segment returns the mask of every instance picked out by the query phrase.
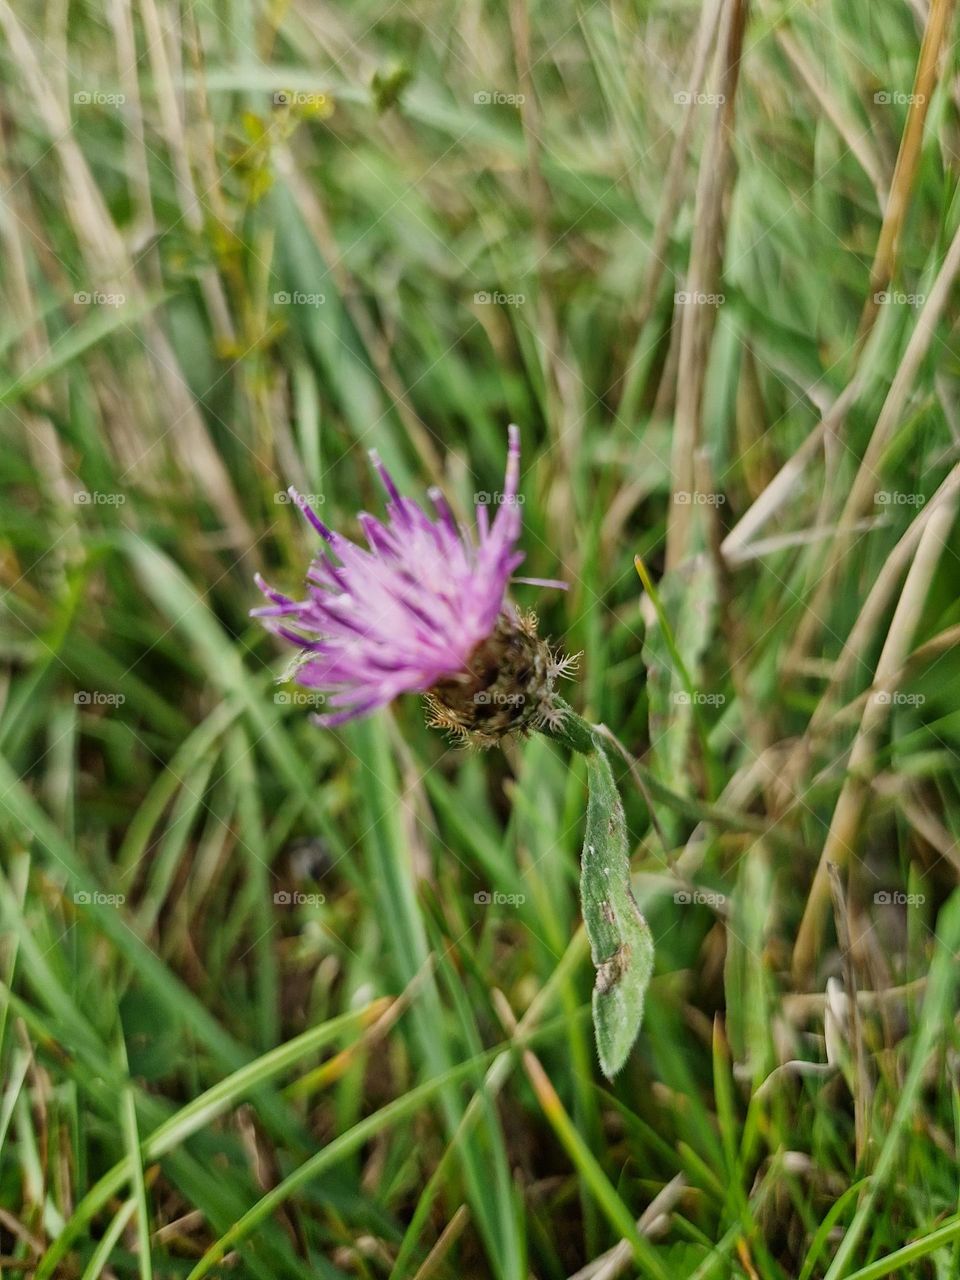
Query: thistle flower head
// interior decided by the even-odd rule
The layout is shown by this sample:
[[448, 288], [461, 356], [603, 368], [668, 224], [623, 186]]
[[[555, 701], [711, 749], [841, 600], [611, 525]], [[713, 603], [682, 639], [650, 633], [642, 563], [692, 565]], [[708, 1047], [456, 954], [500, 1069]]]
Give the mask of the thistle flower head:
[[325, 544], [307, 572], [307, 599], [297, 601], [272, 589], [258, 575], [258, 583], [271, 604], [253, 611], [273, 632], [300, 649], [294, 673], [300, 685], [323, 692], [332, 710], [316, 718], [328, 727], [371, 712], [407, 692], [427, 693], [433, 722], [486, 746], [512, 730], [532, 727], [550, 715], [554, 680], [571, 666], [555, 657], [536, 635], [535, 624], [506, 601], [507, 586], [524, 555], [515, 549], [521, 530], [518, 490], [520, 450], [518, 429], [511, 425], [504, 489], [493, 521], [485, 504], [476, 505], [476, 532], [457, 524], [442, 493], [430, 490], [434, 516], [400, 493], [376, 453], [371, 456], [387, 495], [385, 523], [364, 512], [358, 516], [368, 546], [362, 547], [328, 528], [295, 490], [290, 494]]

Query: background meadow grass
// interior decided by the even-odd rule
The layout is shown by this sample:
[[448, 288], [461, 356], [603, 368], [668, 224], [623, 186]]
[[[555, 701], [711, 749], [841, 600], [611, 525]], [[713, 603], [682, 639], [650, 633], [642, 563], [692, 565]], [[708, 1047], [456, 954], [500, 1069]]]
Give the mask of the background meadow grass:
[[[958, 89], [953, 4], [943, 0], [851, 6], [836, 1], [545, 5], [170, 3], [166, 0], [35, 6], [1, 0], [3, 84], [0, 528], [0, 918], [0, 1274], [52, 1277], [544, 1277], [958, 1277], [956, 957], [960, 944], [958, 449]], [[593, 973], [577, 910], [586, 771], [543, 738], [467, 754], [424, 727], [416, 699], [334, 734], [316, 729], [273, 641], [249, 620], [255, 570], [295, 588], [315, 542], [284, 495], [293, 482], [341, 529], [381, 501], [365, 455], [374, 446], [412, 495], [441, 482], [461, 512], [501, 487], [507, 422], [522, 426], [525, 573], [567, 579], [567, 594], [517, 586], [548, 635], [585, 658], [571, 701], [620, 738], [636, 888], [658, 942], [644, 1031], [613, 1086], [597, 1070], [588, 1007]]]

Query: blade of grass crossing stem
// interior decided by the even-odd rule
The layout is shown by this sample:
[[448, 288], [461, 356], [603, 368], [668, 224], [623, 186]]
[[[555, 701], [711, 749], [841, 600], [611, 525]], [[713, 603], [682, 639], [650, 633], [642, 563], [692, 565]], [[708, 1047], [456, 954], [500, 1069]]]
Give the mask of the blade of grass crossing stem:
[[[368, 1025], [382, 1012], [381, 1002], [376, 1002], [373, 1006], [343, 1014], [328, 1022], [305, 1032], [225, 1077], [157, 1127], [142, 1143], [141, 1156], [144, 1161], [156, 1160], [169, 1153], [241, 1100], [250, 1097], [302, 1058], [317, 1053], [344, 1035]], [[35, 1280], [50, 1280], [73, 1241], [132, 1176], [132, 1161], [129, 1155], [99, 1179], [78, 1204], [57, 1240], [53, 1242], [38, 1267]]]
[[507, 857], [499, 835], [488, 830], [464, 804], [457, 792], [441, 774], [424, 764], [421, 769], [424, 784], [434, 808], [456, 837], [458, 846], [476, 860], [495, 884], [509, 887], [503, 891], [518, 892], [522, 889], [516, 865]]
[[[0, 1106], [0, 1151], [5, 1144], [16, 1105], [31, 1065], [30, 1056], [25, 1052], [15, 1052], [10, 1055], [11, 1059], [10, 1064], [4, 1066], [5, 1089]], [[4, 989], [0, 988], [0, 994]]]
[[[132, 1084], [128, 1079], [123, 1088], [121, 1100], [121, 1127], [131, 1173], [132, 1193], [136, 1208], [136, 1221], [138, 1248], [138, 1267], [140, 1280], [152, 1280], [153, 1274], [152, 1268], [149, 1212], [136, 1113], [136, 1103]], [[119, 1068], [127, 1075], [128, 1069], [126, 1049], [121, 1034], [118, 1049]]]
[[[225, 1178], [222, 1170], [181, 1150], [172, 1154], [165, 1163], [165, 1169], [185, 1200], [198, 1208], [214, 1237], [229, 1230], [247, 1209], [250, 1201], [249, 1178]], [[256, 1239], [245, 1251], [241, 1276], [248, 1280], [316, 1280], [318, 1275], [331, 1276], [329, 1268], [319, 1272], [316, 1266], [310, 1266], [298, 1256], [299, 1245], [293, 1243], [286, 1224], [276, 1217], [262, 1223]]]
[[54, 965], [59, 953], [52, 947], [44, 946], [38, 935], [40, 931], [36, 923], [27, 919], [18, 900], [0, 869], [0, 920], [4, 925], [4, 934], [16, 938], [22, 957], [21, 970], [28, 976], [33, 989], [56, 1020], [63, 1035], [71, 1038], [75, 1046], [101, 1055], [106, 1051], [103, 1043], [57, 975]]
[[[491, 1216], [506, 1229], [514, 1231], [518, 1260], [518, 1275], [525, 1276], [528, 1271], [523, 1238], [518, 1230], [521, 1220], [505, 1146], [502, 1140], [497, 1110], [484, 1088], [482, 1069], [478, 1064], [476, 1076], [471, 1083], [480, 1101], [480, 1118], [483, 1136], [492, 1135], [492, 1160], [488, 1162], [486, 1189], [492, 1193], [494, 1207]], [[437, 967], [455, 1011], [460, 1030], [459, 1038], [471, 1054], [477, 1056], [483, 1049], [472, 1005], [461, 976], [455, 971], [448, 949], [438, 952]], [[463, 1129], [464, 1110], [460, 1106], [456, 1128], [450, 1132], [451, 1139]]]
[[[136, 929], [142, 936], [150, 936], [180, 868], [182, 857], [198, 816], [206, 807], [204, 797], [218, 754], [212, 751], [199, 759], [186, 777], [180, 779], [180, 786], [161, 837], [152, 849], [146, 864], [145, 883], [136, 912]], [[134, 875], [140, 869], [135, 865], [130, 870]]]
[[[191, 641], [212, 683], [225, 695], [238, 699], [252, 724], [255, 736], [285, 781], [302, 797], [305, 807], [335, 852], [346, 854], [340, 835], [321, 801], [315, 780], [305, 760], [294, 747], [276, 714], [271, 714], [254, 680], [242, 664], [236, 644], [227, 636], [194, 586], [168, 558], [144, 540], [132, 536], [124, 540], [128, 553], [148, 594], [167, 618], [171, 627], [182, 631]], [[352, 864], [348, 858], [344, 864], [345, 874], [352, 875]]]
[[[17, 916], [22, 919], [31, 865], [29, 852], [15, 854], [9, 858], [10, 865], [9, 886], [9, 901]], [[12, 935], [6, 939], [4, 961], [3, 984], [8, 987], [12, 985], [17, 968], [19, 946], [17, 937]], [[2, 1068], [7, 1037], [8, 1005], [5, 1001], [0, 1004], [0, 1068]], [[0, 1149], [2, 1149], [3, 1127], [0, 1123]]]
[[960, 1218], [955, 1218], [927, 1235], [906, 1245], [892, 1253], [847, 1276], [847, 1280], [879, 1280], [883, 1277], [899, 1274], [905, 1274], [904, 1268], [913, 1263], [956, 1241], [960, 1236]]
[[[499, 1045], [472, 1059], [467, 1060], [408, 1091], [337, 1137], [274, 1187], [212, 1245], [189, 1274], [186, 1280], [201, 1280], [233, 1248], [301, 1188], [398, 1121], [416, 1112], [418, 1108], [474, 1075], [478, 1066], [493, 1060], [507, 1046]], [[547, 1024], [528, 1038], [534, 1041], [539, 1035], [550, 1036], [558, 1029], [558, 1024]], [[511, 1279], [522, 1280], [522, 1273], [515, 1271], [510, 1274]], [[664, 1273], [660, 1273], [657, 1280], [669, 1280]]]
[[637, 1229], [634, 1215], [621, 1198], [572, 1122], [549, 1078], [534, 1055], [528, 1052], [524, 1054], [525, 1067], [544, 1114], [610, 1224], [632, 1247], [635, 1260], [642, 1272], [656, 1280], [670, 1280], [670, 1275], [653, 1248]]
[[[233, 1069], [242, 1064], [243, 1050], [189, 990], [130, 928], [114, 907], [99, 904], [95, 896], [86, 909], [99, 928], [177, 1018], [186, 1022], [198, 1038], [221, 1063]], [[0, 756], [0, 794], [4, 794], [6, 816], [31, 832], [41, 847], [68, 876], [73, 890], [91, 889], [89, 872], [83, 869], [79, 859], [4, 760]]]
[[811, 1280], [819, 1259], [838, 1223], [846, 1213], [847, 1209], [856, 1202], [867, 1186], [867, 1179], [857, 1181], [845, 1190], [830, 1207], [812, 1237], [798, 1280]]
[[137, 1209], [137, 1199], [132, 1197], [121, 1205], [104, 1234], [98, 1242], [81, 1276], [81, 1280], [98, 1280], [110, 1260], [114, 1248], [125, 1228]]
[[824, 1280], [838, 1280], [847, 1273], [851, 1259], [870, 1220], [881, 1191], [894, 1171], [904, 1131], [914, 1118], [927, 1064], [951, 1018], [958, 979], [957, 951], [960, 946], [960, 891], [956, 891], [941, 910], [936, 930], [937, 948], [931, 967], [911, 1061], [897, 1105], [866, 1192], [844, 1236]]
[[[458, 1147], [481, 1115], [484, 1100], [476, 1091], [465, 1109], [461, 1122], [422, 1192], [398, 1251], [389, 1280], [401, 1280], [408, 1272], [408, 1263], [421, 1232], [426, 1224], [433, 1202], [443, 1185]], [[574, 935], [559, 962], [520, 1022], [520, 1032], [525, 1032], [535, 1025], [552, 1002], [557, 991], [565, 991], [570, 985], [587, 949], [586, 933], [581, 929]], [[485, 1074], [482, 1089], [492, 1099], [499, 1093], [517, 1064], [513, 1052], [507, 1051], [496, 1058]], [[570, 1020], [565, 1012], [561, 1026], [565, 1032]]]
[[[351, 726], [351, 736], [363, 773], [357, 789], [365, 795], [372, 824], [363, 835], [387, 946], [394, 964], [398, 983], [404, 987], [422, 970], [428, 959], [427, 935], [417, 899], [409, 845], [400, 816], [401, 812], [413, 823], [417, 822], [410, 806], [404, 806], [384, 724], [377, 718]], [[490, 1188], [509, 1185], [509, 1167], [502, 1133], [495, 1117], [482, 1128], [485, 1145], [467, 1139], [460, 1154], [471, 1207], [493, 1265], [503, 1280], [522, 1275], [522, 1254], [513, 1204], [498, 1194], [491, 1203]], [[449, 1069], [451, 1058], [444, 1031], [445, 1017], [434, 976], [425, 977], [420, 999], [410, 1015], [420, 1059], [432, 1075], [440, 1075]], [[462, 1106], [453, 1090], [445, 1087], [439, 1094], [448, 1135], [454, 1135], [462, 1118]]]
[[704, 1171], [723, 1168], [725, 1161], [722, 1143], [717, 1133], [713, 1113], [708, 1107], [689, 1053], [685, 1051], [682, 1035], [683, 1018], [674, 1001], [662, 998], [649, 1000], [646, 1013], [647, 1037], [653, 1075], [669, 1089], [686, 1100], [676, 1117], [678, 1151], [689, 1148], [690, 1158], [702, 1163]]
[[721, 1024], [718, 1018], [714, 1024], [713, 1048], [714, 1080], [717, 1119], [727, 1168], [727, 1206], [735, 1212], [739, 1219], [741, 1232], [763, 1259], [768, 1274], [775, 1274], [772, 1261], [763, 1243], [762, 1234], [758, 1229], [748, 1197], [744, 1189], [745, 1170], [739, 1147], [741, 1127], [736, 1111], [729, 1050]]
[[181, 783], [182, 777], [193, 770], [198, 762], [240, 713], [239, 708], [222, 702], [183, 742], [165, 770], [160, 771], [128, 825], [117, 860], [117, 866], [121, 877], [138, 863], [146, 850], [153, 829], [161, 820]]
[[246, 860], [251, 881], [255, 888], [253, 916], [256, 998], [258, 1014], [258, 1037], [262, 1050], [275, 1043], [279, 1034], [279, 988], [274, 934], [276, 926], [272, 909], [272, 875], [264, 833], [262, 806], [254, 770], [252, 751], [247, 734], [237, 727], [228, 736], [225, 756], [227, 768], [236, 772], [240, 783], [237, 795], [238, 813], [243, 839], [238, 852]]
[[729, 1261], [729, 1255], [733, 1253], [740, 1236], [739, 1226], [734, 1226], [727, 1230], [721, 1239], [714, 1245], [707, 1239], [703, 1242], [709, 1250], [709, 1255], [690, 1276], [688, 1280], [711, 1280], [714, 1275], [720, 1274], [725, 1278], [735, 1274]]

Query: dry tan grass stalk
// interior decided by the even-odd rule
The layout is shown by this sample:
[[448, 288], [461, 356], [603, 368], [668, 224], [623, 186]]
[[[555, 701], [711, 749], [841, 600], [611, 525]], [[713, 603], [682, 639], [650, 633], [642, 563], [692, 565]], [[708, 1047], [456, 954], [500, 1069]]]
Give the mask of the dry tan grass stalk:
[[864, 1159], [869, 1138], [869, 1124], [873, 1090], [866, 1059], [858, 1001], [854, 951], [849, 924], [849, 907], [838, 868], [834, 862], [827, 866], [834, 906], [834, 913], [844, 972], [846, 1004], [849, 1037], [852, 1045], [855, 1072], [853, 1094], [855, 1122], [855, 1146], [858, 1164]]
[[[688, 1184], [684, 1174], [678, 1174], [657, 1193], [635, 1225], [640, 1234], [652, 1235], [669, 1222], [669, 1215], [684, 1193]], [[623, 1240], [576, 1272], [568, 1280], [614, 1280], [629, 1269], [633, 1259], [633, 1250], [628, 1241]]]
[[835, 535], [814, 592], [799, 623], [786, 663], [788, 669], [795, 668], [810, 651], [821, 626], [821, 620], [840, 565], [850, 546], [854, 524], [872, 505], [878, 479], [877, 471], [883, 453], [902, 419], [914, 381], [929, 350], [960, 268], [960, 228], [958, 228], [912, 332], [840, 516]]
[[[893, 986], [879, 990], [857, 990], [856, 995], [857, 1005], [862, 1012], [869, 1012], [899, 1007], [916, 998], [922, 997], [927, 987], [927, 979], [924, 975], [901, 986]], [[784, 1017], [792, 1024], [802, 1025], [811, 1019], [821, 1019], [824, 1015], [827, 999], [826, 993], [822, 990], [811, 992], [790, 992], [783, 997], [782, 1006]]]
[[698, 109], [697, 98], [703, 91], [710, 51], [713, 45], [719, 20], [722, 0], [706, 0], [702, 7], [689, 80], [690, 99], [686, 104], [668, 164], [660, 205], [649, 251], [649, 260], [638, 307], [638, 327], [642, 330], [652, 312], [666, 264], [664, 258], [682, 198], [689, 146]]
[[797, 742], [782, 770], [782, 777], [787, 791], [800, 776], [810, 752], [812, 740], [825, 730], [836, 714], [842, 688], [851, 677], [855, 664], [861, 662], [871, 637], [876, 634], [898, 583], [906, 571], [928, 523], [943, 503], [955, 501], [960, 493], [960, 463], [946, 477], [930, 501], [918, 514], [890, 553], [872, 586], [865, 602], [832, 669], [830, 679], [808, 723], [805, 733]]
[[[685, 289], [693, 298], [716, 293], [724, 244], [724, 222], [723, 203], [733, 172], [732, 143], [736, 95], [749, 0], [726, 0], [720, 34], [720, 73], [718, 79], [718, 95], [723, 95], [701, 158], [695, 205], [695, 225]], [[694, 303], [682, 309], [677, 401], [671, 463], [673, 495], [694, 488], [694, 457], [701, 440], [702, 397], [716, 314], [716, 307]], [[691, 549], [694, 504], [672, 502], [668, 511], [666, 568], [675, 567]]]
[[[26, 193], [23, 187], [11, 182], [6, 166], [0, 160], [0, 184], [4, 193], [0, 200], [0, 244], [3, 248], [8, 303], [17, 318], [21, 331], [16, 360], [16, 372], [22, 375], [49, 359], [50, 351], [45, 325], [35, 306], [35, 296], [30, 287], [28, 260], [20, 228], [33, 216], [26, 207], [16, 208], [18, 202], [22, 206]], [[24, 428], [30, 455], [39, 476], [43, 477], [49, 496], [61, 507], [66, 524], [63, 545], [54, 552], [54, 561], [63, 560], [65, 550], [79, 548], [79, 534], [73, 497], [76, 491], [83, 487], [65, 460], [59, 435], [47, 417], [24, 406], [14, 415]], [[55, 396], [50, 383], [37, 388], [33, 398], [42, 409], [54, 408]], [[5, 413], [15, 414], [8, 405]]]
[[131, 0], [109, 0], [105, 10], [113, 31], [118, 66], [118, 80], [126, 100], [124, 106], [126, 173], [136, 214], [137, 237], [140, 242], [149, 241], [156, 232], [138, 69], [136, 42], [131, 5]]
[[769, 430], [769, 416], [758, 369], [758, 362], [752, 345], [745, 341], [742, 347], [737, 383], [734, 421], [738, 462], [743, 484], [752, 502], [759, 497], [776, 476], [777, 464], [772, 436]]
[[542, 333], [541, 349], [548, 405], [548, 425], [561, 449], [569, 470], [573, 464], [581, 434], [580, 423], [565, 412], [565, 398], [561, 391], [562, 365], [558, 355], [561, 343], [561, 334], [548, 282], [548, 258], [554, 238], [550, 231], [550, 192], [543, 175], [541, 161], [541, 116], [532, 70], [530, 44], [530, 19], [527, 0], [510, 0], [509, 15], [514, 60], [520, 93], [519, 112], [527, 154], [526, 183], [538, 266], [541, 270], [537, 292], [538, 319]]
[[878, 306], [876, 294], [886, 288], [895, 273], [899, 241], [919, 166], [925, 122], [937, 79], [938, 65], [951, 29], [955, 0], [931, 0], [918, 61], [913, 90], [872, 267], [869, 292], [860, 321], [859, 338], [864, 341], [876, 317]]
[[848, 411], [860, 395], [863, 379], [855, 374], [822, 419], [726, 536], [721, 546], [722, 553], [728, 561], [733, 562], [743, 557], [749, 544], [757, 533], [777, 514], [781, 511], [795, 494], [798, 481], [820, 447], [827, 433], [838, 431]]
[[[877, 743], [889, 716], [889, 703], [874, 696], [867, 701], [850, 757], [846, 779], [840, 793], [802, 919], [794, 951], [794, 974], [798, 984], [808, 978], [814, 969], [822, 938], [824, 909], [829, 895], [829, 863], [844, 866], [855, 851], [862, 815], [869, 792]], [[935, 571], [956, 515], [958, 499], [955, 491], [948, 500], [940, 503], [925, 525], [877, 665], [874, 688], [878, 692], [887, 692], [908, 658], [917, 624]]]
[[[48, 79], [32, 45], [7, 0], [0, 0], [0, 23], [40, 117], [51, 138], [51, 147], [61, 166], [64, 209], [78, 242], [91, 283], [98, 288], [122, 293], [133, 306], [145, 309], [146, 297], [126, 245], [111, 216], [73, 132], [68, 108]], [[130, 420], [128, 429], [142, 440], [141, 458], [147, 459], [168, 434], [184, 475], [192, 477], [222, 518], [232, 545], [248, 547], [257, 542], [238, 502], [227, 471], [210, 438], [207, 428], [165, 333], [149, 311], [140, 320], [144, 335], [142, 345], [149, 360], [143, 360], [139, 376], [148, 387], [156, 380], [152, 402], [165, 408], [161, 433], [151, 440], [137, 420]], [[129, 380], [136, 383], [138, 360], [126, 369]]]
[[777, 32], [777, 40], [812, 95], [858, 162], [873, 186], [881, 212], [886, 208], [888, 197], [888, 177], [865, 132], [818, 74], [804, 50], [791, 32], [781, 27]]
[[470, 1213], [466, 1204], [460, 1204], [450, 1220], [445, 1226], [436, 1242], [414, 1276], [414, 1280], [431, 1280], [444, 1265], [445, 1260], [470, 1221]]
[[923, 797], [902, 778], [895, 774], [883, 774], [871, 781], [877, 795], [893, 801], [908, 824], [938, 855], [951, 863], [956, 871], [960, 873], [960, 843], [924, 801]]
[[[150, 62], [160, 115], [161, 126], [173, 166], [178, 202], [184, 222], [194, 235], [202, 235], [204, 224], [202, 204], [193, 180], [186, 132], [167, 52], [164, 29], [154, 0], [141, 0], [140, 10], [144, 24], [147, 46], [146, 52]], [[218, 345], [222, 349], [232, 349], [236, 342], [235, 330], [221, 279], [214, 267], [207, 267], [197, 276]], [[168, 10], [167, 19], [171, 25], [178, 23], [179, 17]], [[181, 40], [171, 41], [171, 47], [180, 48]]]

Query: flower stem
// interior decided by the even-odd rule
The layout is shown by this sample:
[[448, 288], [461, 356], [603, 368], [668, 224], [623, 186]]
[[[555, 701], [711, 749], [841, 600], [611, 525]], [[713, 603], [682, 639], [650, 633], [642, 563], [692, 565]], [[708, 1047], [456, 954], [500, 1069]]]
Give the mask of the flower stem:
[[555, 726], [545, 725], [542, 730], [545, 735], [581, 754], [588, 755], [598, 751], [606, 752], [606, 746], [596, 727], [577, 714], [563, 699], [555, 696], [553, 702], [554, 707], [561, 713]]

